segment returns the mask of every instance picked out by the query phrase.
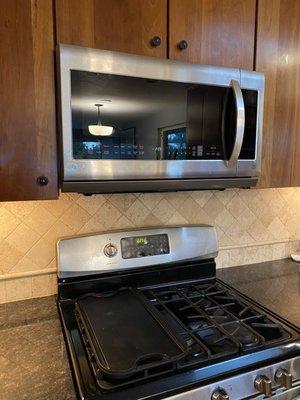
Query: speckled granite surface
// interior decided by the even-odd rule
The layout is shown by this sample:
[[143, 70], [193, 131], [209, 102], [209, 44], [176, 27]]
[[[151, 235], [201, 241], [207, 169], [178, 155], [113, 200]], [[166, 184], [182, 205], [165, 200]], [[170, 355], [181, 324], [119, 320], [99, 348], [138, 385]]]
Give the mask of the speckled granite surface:
[[57, 314], [54, 296], [4, 304], [0, 306], [0, 400], [6, 400], [76, 400], [75, 396], [59, 319]]
[[[66, 352], [59, 319], [56, 308], [55, 300], [53, 296], [39, 299], [34, 299], [0, 305], [0, 400], [76, 400]], [[240, 267], [217, 270], [218, 277], [237, 289], [299, 326], [300, 326], [300, 266], [289, 260], [282, 260]]]
[[300, 327], [300, 264], [295, 262], [290, 259], [281, 260], [261, 263], [238, 267], [225, 268], [217, 270], [217, 277], [251, 298], [299, 327]]

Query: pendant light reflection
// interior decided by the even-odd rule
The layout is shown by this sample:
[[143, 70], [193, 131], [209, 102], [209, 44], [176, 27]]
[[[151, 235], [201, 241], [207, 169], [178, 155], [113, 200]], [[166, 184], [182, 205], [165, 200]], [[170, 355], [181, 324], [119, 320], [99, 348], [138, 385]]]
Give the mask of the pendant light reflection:
[[102, 104], [95, 104], [95, 105], [98, 109], [98, 121], [97, 125], [89, 125], [88, 128], [90, 133], [95, 136], [108, 136], [112, 135], [113, 131], [113, 127], [109, 126], [105, 126], [101, 124], [100, 117], [100, 107], [104, 105]]

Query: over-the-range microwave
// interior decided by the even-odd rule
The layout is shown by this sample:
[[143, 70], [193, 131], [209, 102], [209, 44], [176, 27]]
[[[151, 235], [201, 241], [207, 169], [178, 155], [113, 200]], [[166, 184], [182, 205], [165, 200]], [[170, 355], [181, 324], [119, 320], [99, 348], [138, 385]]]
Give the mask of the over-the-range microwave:
[[264, 90], [264, 74], [238, 69], [198, 65], [151, 57], [65, 45], [60, 45], [58, 49], [58, 58], [60, 89], [62, 160], [62, 190], [86, 193], [125, 192], [206, 189], [221, 189], [229, 187], [249, 187], [255, 185], [260, 173]]

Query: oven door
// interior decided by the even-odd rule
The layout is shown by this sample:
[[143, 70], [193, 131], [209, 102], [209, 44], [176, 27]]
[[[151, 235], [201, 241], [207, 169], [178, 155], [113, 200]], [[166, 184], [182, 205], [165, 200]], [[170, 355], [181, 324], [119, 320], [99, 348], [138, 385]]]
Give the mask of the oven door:
[[245, 107], [240, 82], [240, 70], [202, 66], [133, 55], [61, 45], [59, 51], [61, 98], [63, 165], [64, 181], [103, 181], [196, 179], [203, 178], [233, 178], [237, 176], [238, 158], [242, 148], [245, 123]]

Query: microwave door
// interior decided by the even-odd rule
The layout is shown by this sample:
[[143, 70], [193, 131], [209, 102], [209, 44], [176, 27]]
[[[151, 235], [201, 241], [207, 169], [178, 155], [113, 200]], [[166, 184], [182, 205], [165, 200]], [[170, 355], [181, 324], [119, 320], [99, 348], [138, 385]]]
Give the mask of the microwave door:
[[245, 121], [245, 112], [242, 92], [238, 81], [232, 80], [229, 86], [212, 86], [204, 85], [197, 86], [191, 89], [188, 94], [187, 123], [187, 152], [189, 160], [197, 160], [197, 167], [203, 176], [209, 177], [213, 176], [224, 177], [236, 177], [238, 160], [241, 151], [243, 140]]

